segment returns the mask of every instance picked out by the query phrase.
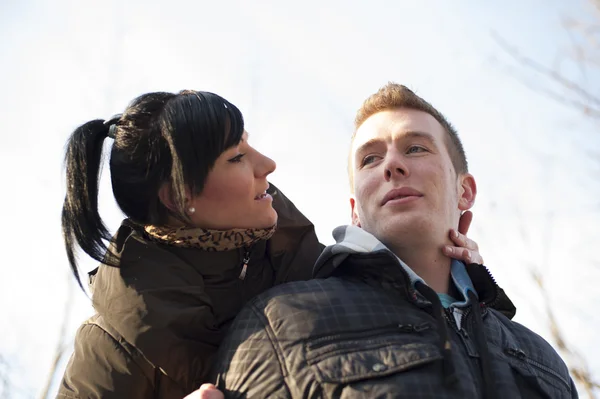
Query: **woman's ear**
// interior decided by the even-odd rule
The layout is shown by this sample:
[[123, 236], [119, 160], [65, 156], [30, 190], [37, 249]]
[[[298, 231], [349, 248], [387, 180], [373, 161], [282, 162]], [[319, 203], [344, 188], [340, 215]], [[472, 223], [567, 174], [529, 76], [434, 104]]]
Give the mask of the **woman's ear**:
[[159, 190], [158, 195], [159, 195], [159, 199], [164, 206], [168, 209], [173, 212], [177, 212], [177, 208], [173, 200], [172, 189], [170, 183], [163, 183]]

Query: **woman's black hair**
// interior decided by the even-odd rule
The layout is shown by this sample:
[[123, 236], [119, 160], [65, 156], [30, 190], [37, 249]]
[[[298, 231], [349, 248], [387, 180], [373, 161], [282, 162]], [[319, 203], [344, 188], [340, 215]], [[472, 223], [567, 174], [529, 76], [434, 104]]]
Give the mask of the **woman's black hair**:
[[165, 224], [169, 215], [173, 213], [162, 204], [159, 198], [159, 190], [164, 183], [170, 183], [177, 217], [185, 219], [185, 207], [186, 189], [195, 195], [201, 193], [207, 176], [220, 154], [241, 141], [244, 129], [243, 117], [239, 109], [220, 96], [212, 93], [187, 90], [177, 94], [162, 92], [144, 94], [133, 100], [123, 114], [107, 121], [99, 119], [85, 123], [74, 131], [68, 141], [65, 159], [67, 187], [62, 213], [62, 227], [68, 259], [74, 275], [82, 288], [75, 254], [77, 244], [86, 254], [98, 261], [110, 264], [106, 242], [112, 238], [98, 211], [98, 184], [101, 167], [103, 142], [110, 132], [114, 139], [110, 157], [110, 172], [113, 194], [118, 205], [128, 218], [139, 224]]

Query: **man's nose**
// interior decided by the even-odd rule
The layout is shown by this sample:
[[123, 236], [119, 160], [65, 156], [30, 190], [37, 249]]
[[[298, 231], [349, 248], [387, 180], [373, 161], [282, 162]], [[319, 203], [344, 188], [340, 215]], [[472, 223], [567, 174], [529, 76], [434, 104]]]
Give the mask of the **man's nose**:
[[388, 155], [384, 170], [385, 175], [385, 179], [388, 181], [397, 178], [404, 178], [409, 176], [409, 171], [408, 166], [403, 157], [402, 154], [397, 151], [389, 152]]

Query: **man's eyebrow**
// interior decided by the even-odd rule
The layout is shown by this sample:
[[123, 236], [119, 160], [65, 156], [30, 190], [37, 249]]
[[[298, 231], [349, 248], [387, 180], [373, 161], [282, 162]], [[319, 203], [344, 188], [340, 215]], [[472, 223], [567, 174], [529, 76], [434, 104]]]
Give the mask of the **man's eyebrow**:
[[367, 151], [373, 147], [374, 147], [383, 143], [383, 140], [379, 138], [373, 138], [361, 145], [356, 149], [356, 154], [359, 154]]
[[[429, 133], [420, 131], [410, 131], [402, 133], [402, 136], [397, 139], [401, 140], [419, 138], [423, 139], [431, 143], [431, 144], [435, 144], [434, 136]], [[376, 146], [380, 144], [385, 141], [380, 138], [373, 138], [358, 147], [355, 154], [360, 154], [365, 152]]]
[[435, 143], [435, 141], [434, 136], [429, 133], [425, 132], [417, 131], [409, 131], [404, 133], [402, 139], [409, 138], [421, 138], [426, 140], [433, 144]]

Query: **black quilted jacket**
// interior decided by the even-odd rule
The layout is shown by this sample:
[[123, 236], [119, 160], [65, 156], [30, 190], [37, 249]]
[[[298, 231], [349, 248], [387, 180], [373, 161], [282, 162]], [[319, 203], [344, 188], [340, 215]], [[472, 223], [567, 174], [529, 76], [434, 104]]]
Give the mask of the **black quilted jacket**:
[[577, 393], [564, 362], [546, 341], [525, 327], [510, 320], [515, 314], [515, 307], [482, 265], [467, 265], [467, 271], [479, 296], [464, 313], [459, 328], [450, 310], [443, 309], [436, 294], [423, 283], [415, 289], [410, 283], [407, 273], [389, 253], [381, 251], [362, 254], [352, 254], [336, 265], [326, 263], [316, 270], [314, 280], [287, 284], [273, 288], [250, 302], [234, 322], [221, 348], [214, 379], [229, 398], [531, 398], [576, 398]]

